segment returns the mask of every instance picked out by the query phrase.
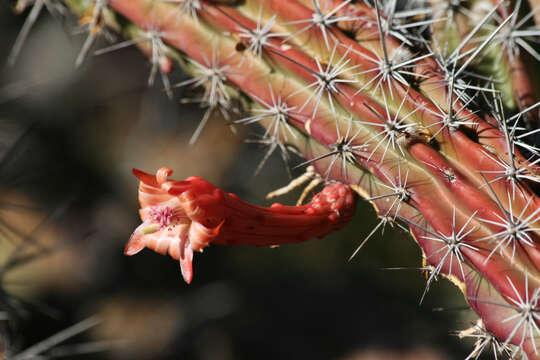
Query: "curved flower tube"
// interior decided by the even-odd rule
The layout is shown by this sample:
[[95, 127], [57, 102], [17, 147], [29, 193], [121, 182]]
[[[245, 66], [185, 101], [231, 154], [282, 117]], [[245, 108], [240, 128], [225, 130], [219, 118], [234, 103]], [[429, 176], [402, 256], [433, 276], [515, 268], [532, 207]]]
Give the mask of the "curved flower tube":
[[136, 169], [132, 170], [140, 181], [139, 189], [140, 215], [142, 222], [133, 233], [125, 248], [125, 255], [133, 255], [147, 247], [163, 255], [168, 254], [180, 262], [183, 277], [188, 284], [192, 281], [193, 275], [192, 263], [194, 250], [200, 252], [211, 243], [225, 245], [246, 245], [263, 246], [302, 242], [316, 237], [321, 238], [333, 231], [340, 229], [350, 221], [355, 211], [356, 197], [349, 186], [337, 183], [326, 186], [322, 191], [314, 196], [310, 203], [300, 206], [286, 206], [276, 203], [267, 208], [253, 205], [241, 200], [235, 194], [227, 193], [201, 178], [189, 177], [182, 181], [169, 180], [172, 170], [161, 167], [154, 176]]

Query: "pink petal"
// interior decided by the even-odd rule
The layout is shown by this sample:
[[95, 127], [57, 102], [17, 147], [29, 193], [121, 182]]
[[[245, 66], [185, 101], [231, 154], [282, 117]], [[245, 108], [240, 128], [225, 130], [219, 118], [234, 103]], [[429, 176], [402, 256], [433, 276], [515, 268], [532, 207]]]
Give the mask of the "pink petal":
[[[190, 284], [193, 278], [193, 267], [192, 269], [193, 252], [192, 247], [188, 245], [188, 246], [184, 248], [183, 254], [184, 255], [180, 257], [180, 264], [182, 275], [184, 279], [187, 284]], [[179, 246], [183, 246], [182, 244]], [[182, 255], [182, 251], [181, 249], [181, 253]]]
[[125, 255], [131, 256], [136, 254], [146, 247], [146, 240], [144, 235], [141, 230], [141, 228], [149, 225], [144, 223], [138, 226], [133, 233], [125, 247], [124, 252]]

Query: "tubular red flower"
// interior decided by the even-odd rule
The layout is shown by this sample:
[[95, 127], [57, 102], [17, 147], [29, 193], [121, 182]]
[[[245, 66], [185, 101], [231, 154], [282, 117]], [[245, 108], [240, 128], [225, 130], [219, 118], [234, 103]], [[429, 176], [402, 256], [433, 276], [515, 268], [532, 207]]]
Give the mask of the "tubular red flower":
[[190, 177], [182, 181], [168, 180], [168, 176], [172, 174], [172, 170], [161, 167], [154, 176], [135, 169], [133, 171], [140, 181], [139, 189], [140, 215], [142, 222], [133, 233], [125, 248], [125, 255], [133, 255], [147, 247], [163, 255], [168, 254], [180, 262], [182, 274], [186, 282], [191, 283], [193, 276], [192, 263], [193, 251], [202, 252], [209, 244], [262, 246], [301, 242], [317, 237], [321, 238], [333, 231], [340, 229], [350, 221], [355, 211], [356, 197], [349, 186], [337, 183], [326, 186], [321, 192], [315, 195], [310, 203], [300, 206], [286, 206], [276, 203], [268, 208], [252, 205], [239, 199], [236, 195], [225, 192], [203, 179], [196, 177]]

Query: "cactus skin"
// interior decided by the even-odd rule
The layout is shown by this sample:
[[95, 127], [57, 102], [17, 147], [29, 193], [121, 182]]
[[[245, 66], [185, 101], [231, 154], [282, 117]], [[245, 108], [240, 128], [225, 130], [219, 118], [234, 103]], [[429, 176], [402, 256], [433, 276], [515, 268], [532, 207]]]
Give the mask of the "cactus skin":
[[[536, 129], [538, 109], [531, 76], [522, 52], [510, 57], [495, 39], [499, 31], [512, 22], [511, 8], [498, 2], [475, 1], [473, 5], [486, 10], [474, 23], [456, 9], [455, 25], [445, 18], [447, 9], [432, 12], [431, 37], [447, 46], [443, 49], [423, 49], [419, 56], [400, 32], [388, 30], [388, 17], [379, 17], [379, 7], [339, 0], [248, 0], [241, 2], [179, 1], [179, 5], [159, 0], [109, 0], [98, 25], [107, 26], [134, 40], [165, 78], [175, 60], [194, 77], [194, 81], [206, 88], [203, 102], [211, 110], [230, 107], [235, 99], [254, 113], [274, 110], [282, 103], [281, 120], [276, 116], [262, 116], [253, 120], [267, 129], [266, 139], [274, 147], [287, 143], [297, 148], [324, 178], [348, 185], [373, 204], [379, 216], [408, 225], [432, 271], [427, 285], [438, 275], [444, 275], [457, 285], [481, 320], [485, 331], [516, 357], [523, 352], [528, 359], [540, 359], [536, 338], [540, 335], [540, 310], [537, 303], [540, 296], [540, 201], [535, 190], [540, 179], [537, 161], [517, 148], [521, 138], [516, 137], [515, 126]], [[492, 84], [501, 92], [501, 99], [490, 102], [492, 109], [477, 105], [463, 96], [467, 83], [458, 81], [465, 70], [485, 72], [486, 68], [499, 81]], [[91, 0], [65, 0], [66, 4], [80, 17], [88, 16], [96, 7]], [[217, 222], [212, 242], [226, 232], [227, 223]], [[145, 38], [161, 41], [159, 55]], [[191, 281], [190, 265], [182, 267], [186, 281]], [[127, 245], [127, 253], [132, 254], [143, 247]], [[244, 244], [262, 245], [253, 238], [246, 237]], [[287, 242], [287, 235], [282, 241], [271, 239], [263, 244]], [[495, 11], [500, 15], [499, 23], [492, 23]], [[263, 24], [270, 25], [263, 34]], [[490, 97], [490, 91], [480, 90]]]

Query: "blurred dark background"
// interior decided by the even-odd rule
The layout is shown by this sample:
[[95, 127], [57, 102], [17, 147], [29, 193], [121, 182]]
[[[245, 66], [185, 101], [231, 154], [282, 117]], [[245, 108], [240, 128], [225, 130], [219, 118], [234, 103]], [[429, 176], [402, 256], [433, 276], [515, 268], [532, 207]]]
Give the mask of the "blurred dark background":
[[[383, 238], [378, 232], [350, 263], [348, 258], [378, 221], [370, 205], [361, 202], [352, 225], [325, 239], [276, 249], [214, 246], [195, 256], [193, 284], [184, 284], [177, 262], [147, 250], [131, 258], [123, 255], [123, 246], [138, 223], [137, 182], [130, 172], [133, 166], [152, 173], [162, 165], [174, 169], [177, 178], [199, 175], [250, 202], [266, 206], [264, 195], [290, 181], [278, 153], [273, 155], [258, 176], [252, 176], [265, 151], [243, 141], [260, 131], [255, 127], [240, 129], [234, 136], [222, 118], [212, 118], [194, 147], [187, 144], [204, 112], [195, 104], [180, 104], [179, 99], [192, 95], [193, 89], [175, 89], [175, 101], [168, 101], [158, 80], [153, 88], [146, 87], [150, 67], [146, 58], [134, 47], [105, 55], [89, 57], [81, 68], [75, 69], [74, 62], [83, 40], [73, 19], [56, 19], [43, 11], [32, 31], [15, 66], [7, 66], [7, 57], [26, 16], [14, 16], [10, 2], [0, 2], [0, 336], [4, 355], [14, 354], [89, 317], [101, 319], [101, 323], [45, 351], [43, 356], [88, 359], [347, 359], [464, 359], [471, 344], [451, 335], [452, 331], [468, 327], [474, 320], [457, 289], [444, 280], [435, 283], [421, 306], [419, 302], [425, 285], [419, 249], [404, 231], [387, 229]], [[286, 204], [294, 204], [299, 192], [277, 199]], [[173, 84], [186, 78], [178, 69], [170, 77]], [[108, 46], [101, 38], [93, 49]], [[401, 271], [383, 270], [389, 267], [408, 267]]]

